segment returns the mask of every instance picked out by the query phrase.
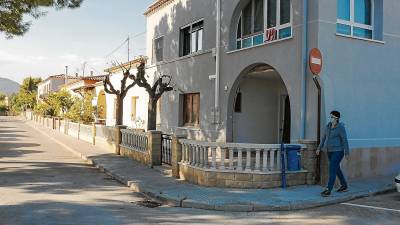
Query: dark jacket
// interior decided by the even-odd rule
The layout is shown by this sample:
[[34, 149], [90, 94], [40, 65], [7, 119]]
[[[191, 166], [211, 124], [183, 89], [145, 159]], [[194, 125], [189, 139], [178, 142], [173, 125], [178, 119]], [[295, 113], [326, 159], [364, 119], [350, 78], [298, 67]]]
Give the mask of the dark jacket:
[[349, 154], [349, 148], [346, 131], [345, 126], [343, 123], [339, 123], [336, 128], [332, 128], [332, 123], [328, 123], [328, 124], [325, 129], [325, 131], [322, 137], [321, 142], [318, 148], [319, 149], [323, 151], [331, 152], [342, 151], [347, 155]]

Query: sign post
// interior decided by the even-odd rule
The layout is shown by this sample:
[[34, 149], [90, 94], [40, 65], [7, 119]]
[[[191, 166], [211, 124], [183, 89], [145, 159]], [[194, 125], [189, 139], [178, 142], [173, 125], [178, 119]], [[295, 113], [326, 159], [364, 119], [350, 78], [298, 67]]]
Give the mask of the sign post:
[[[309, 64], [310, 70], [313, 74], [313, 80], [317, 88], [318, 92], [318, 106], [317, 133], [317, 145], [321, 144], [320, 143], [321, 131], [321, 86], [318, 79], [323, 67], [323, 59], [322, 54], [320, 50], [316, 48], [315, 48], [310, 51], [309, 60]], [[316, 182], [319, 183], [320, 181], [320, 167], [321, 159], [320, 155], [317, 156], [316, 175]]]
[[309, 66], [312, 73], [316, 76], [317, 76], [321, 73], [323, 64], [322, 54], [319, 49], [315, 48], [310, 51], [309, 60]]

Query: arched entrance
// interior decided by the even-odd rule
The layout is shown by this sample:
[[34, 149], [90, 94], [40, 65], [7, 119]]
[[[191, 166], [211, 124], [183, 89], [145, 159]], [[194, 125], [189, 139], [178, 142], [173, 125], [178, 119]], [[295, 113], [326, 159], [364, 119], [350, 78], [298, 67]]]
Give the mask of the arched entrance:
[[103, 120], [107, 119], [106, 118], [107, 113], [107, 109], [106, 96], [104, 91], [100, 91], [100, 92], [97, 99], [97, 109], [98, 119]]
[[258, 64], [249, 67], [242, 72], [231, 91], [230, 96], [230, 104], [229, 109], [230, 127], [228, 124], [228, 135], [232, 136], [227, 140], [238, 143], [249, 143], [272, 144], [280, 143], [282, 140], [285, 144], [290, 142], [291, 113], [289, 96], [286, 86], [279, 73], [272, 67], [266, 64]]

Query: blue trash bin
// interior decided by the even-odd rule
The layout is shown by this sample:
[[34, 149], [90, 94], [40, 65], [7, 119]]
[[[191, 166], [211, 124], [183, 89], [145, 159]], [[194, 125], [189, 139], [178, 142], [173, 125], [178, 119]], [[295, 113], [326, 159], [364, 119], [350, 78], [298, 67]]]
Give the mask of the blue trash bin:
[[301, 170], [300, 159], [301, 161], [301, 155], [300, 150], [301, 152], [301, 146], [297, 145], [288, 145], [284, 148], [286, 148], [287, 164], [287, 170], [290, 171], [297, 171]]

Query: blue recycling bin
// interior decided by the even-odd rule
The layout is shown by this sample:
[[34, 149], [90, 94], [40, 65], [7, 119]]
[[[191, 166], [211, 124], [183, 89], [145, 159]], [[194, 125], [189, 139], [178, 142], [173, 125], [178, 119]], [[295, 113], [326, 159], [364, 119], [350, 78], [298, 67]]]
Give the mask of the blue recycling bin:
[[301, 155], [300, 150], [301, 152], [301, 146], [297, 145], [287, 145], [286, 147], [287, 165], [287, 170], [290, 171], [297, 171], [301, 170], [301, 167], [300, 163], [301, 159]]

